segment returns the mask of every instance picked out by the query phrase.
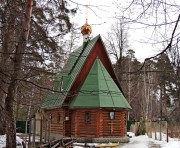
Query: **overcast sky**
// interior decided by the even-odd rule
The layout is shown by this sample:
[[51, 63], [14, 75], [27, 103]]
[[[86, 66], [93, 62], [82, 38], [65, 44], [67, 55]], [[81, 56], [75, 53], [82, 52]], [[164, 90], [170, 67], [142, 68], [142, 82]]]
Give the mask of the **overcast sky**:
[[[87, 19], [88, 17], [88, 22], [92, 27], [92, 36], [94, 37], [99, 34], [103, 37], [110, 29], [111, 24], [115, 21], [114, 17], [113, 17], [118, 10], [120, 13], [120, 8], [117, 8], [115, 4], [114, 6], [114, 1], [110, 0], [83, 0], [85, 1], [77, 0], [72, 0], [75, 2], [86, 5], [88, 2], [91, 7], [88, 10]], [[150, 38], [152, 31], [153, 30], [149, 28], [147, 29], [131, 29], [134, 28], [139, 28], [143, 27], [137, 24], [132, 24], [128, 27], [131, 28], [128, 30], [129, 38], [130, 49], [132, 49], [135, 51], [135, 55], [137, 59], [142, 61], [146, 58], [154, 55], [164, 48], [162, 45], [154, 46], [151, 45], [146, 43], [141, 43], [149, 40], [146, 38]], [[78, 25], [82, 25], [85, 23], [87, 10], [84, 6], [78, 5], [80, 10], [74, 19], [74, 22], [80, 24]], [[126, 4], [128, 0], [123, 1], [123, 2], [126, 6]], [[132, 13], [136, 14], [135, 10], [134, 13], [132, 10]], [[144, 20], [147, 21], [147, 22], [152, 20]], [[118, 0], [119, 3], [122, 0]], [[151, 42], [150, 39], [149, 42]]]

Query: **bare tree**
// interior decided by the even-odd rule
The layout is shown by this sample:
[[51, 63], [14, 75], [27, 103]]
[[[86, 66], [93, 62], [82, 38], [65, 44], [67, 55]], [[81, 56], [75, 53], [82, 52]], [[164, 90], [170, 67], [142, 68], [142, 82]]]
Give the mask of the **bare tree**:
[[[108, 51], [108, 52], [112, 58], [115, 64], [115, 69], [120, 73], [122, 70], [122, 65], [123, 57], [128, 49], [129, 45], [128, 44], [128, 28], [126, 24], [124, 22], [123, 18], [119, 18], [121, 19], [117, 19], [113, 25], [112, 23], [111, 29], [107, 34], [106, 38], [105, 36], [105, 41]], [[121, 82], [121, 74], [119, 74], [118, 77]]]
[[[143, 30], [146, 34], [143, 39], [142, 38], [140, 42], [144, 44], [149, 44], [159, 49], [159, 50], [158, 52], [157, 50], [155, 55], [145, 59], [144, 64], [142, 64], [141, 68], [136, 71], [137, 72], [147, 68], [143, 68], [145, 67], [147, 62], [156, 58], [158, 58], [165, 53], [168, 53], [168, 56], [171, 57], [171, 64], [175, 65], [174, 66], [174, 69], [176, 73], [176, 82], [179, 83], [179, 72], [178, 68], [179, 54], [179, 46], [178, 48], [180, 34], [179, 33], [180, 25], [179, 27], [180, 16], [179, 12], [180, 6], [179, 2], [171, 1], [167, 0], [163, 1], [159, 0], [150, 1], [140, 0], [130, 0], [125, 3], [118, 4], [118, 1], [117, 4], [119, 9], [123, 11], [123, 18], [124, 17], [126, 21], [124, 22], [128, 24], [130, 29], [139, 29]], [[149, 77], [148, 75], [144, 75], [145, 97], [147, 101], [148, 99], [148, 91], [147, 91], [149, 88], [145, 82], [146, 80], [146, 76]], [[122, 16], [120, 13], [117, 13], [115, 17], [117, 18], [121, 18]], [[177, 84], [175, 90], [179, 90], [179, 84]], [[162, 86], [162, 90], [166, 89], [167, 86]], [[178, 92], [177, 95], [174, 99], [178, 98]], [[172, 73], [174, 72], [170, 72], [168, 73]], [[164, 95], [165, 97], [165, 92]]]

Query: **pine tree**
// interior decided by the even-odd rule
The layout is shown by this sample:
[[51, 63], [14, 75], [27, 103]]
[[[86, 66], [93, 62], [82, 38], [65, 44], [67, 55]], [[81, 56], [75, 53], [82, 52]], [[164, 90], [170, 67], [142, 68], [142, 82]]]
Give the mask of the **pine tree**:
[[6, 148], [15, 148], [16, 146], [15, 136], [16, 132], [15, 125], [16, 105], [18, 101], [16, 98], [17, 94], [17, 90], [22, 90], [23, 82], [27, 87], [26, 83], [31, 84], [37, 87], [37, 83], [41, 77], [51, 73], [52, 72], [51, 68], [53, 68], [50, 63], [56, 63], [55, 59], [58, 59], [61, 54], [62, 50], [60, 39], [70, 30], [71, 26], [69, 19], [69, 13], [75, 13], [77, 9], [67, 9], [67, 2], [62, 0], [60, 1], [39, 1], [33, 4], [33, 0], [23, 1], [19, 0], [9, 1], [4, 0], [1, 4], [0, 11], [1, 17], [0, 26], [0, 80], [4, 83], [0, 83], [0, 93], [1, 103], [0, 108], [5, 116], [6, 122], [6, 129], [7, 139]]

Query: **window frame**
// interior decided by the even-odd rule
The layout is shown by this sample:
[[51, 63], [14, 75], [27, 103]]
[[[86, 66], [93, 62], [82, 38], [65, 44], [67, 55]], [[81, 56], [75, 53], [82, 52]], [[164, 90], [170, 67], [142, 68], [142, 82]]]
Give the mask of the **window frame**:
[[90, 112], [85, 112], [85, 122], [86, 124], [90, 124], [91, 122], [91, 116]]

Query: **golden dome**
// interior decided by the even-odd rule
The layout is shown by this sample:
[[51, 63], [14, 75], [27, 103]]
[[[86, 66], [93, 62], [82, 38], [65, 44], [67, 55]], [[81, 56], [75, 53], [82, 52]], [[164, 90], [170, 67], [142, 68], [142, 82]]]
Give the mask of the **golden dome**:
[[91, 26], [87, 23], [87, 19], [86, 18], [86, 22], [81, 28], [81, 33], [84, 35], [90, 35], [92, 31], [92, 30]]

